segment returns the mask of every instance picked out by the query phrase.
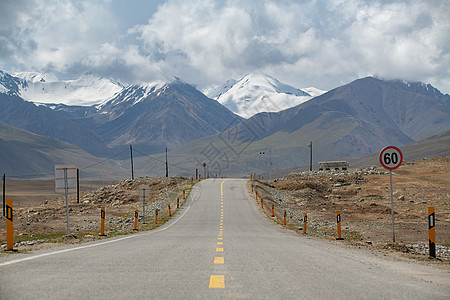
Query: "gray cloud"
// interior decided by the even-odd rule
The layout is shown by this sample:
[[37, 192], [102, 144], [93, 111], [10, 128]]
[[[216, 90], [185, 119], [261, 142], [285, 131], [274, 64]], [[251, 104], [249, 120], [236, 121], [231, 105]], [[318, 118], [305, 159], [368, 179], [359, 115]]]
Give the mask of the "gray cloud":
[[[133, 21], [116, 19], [121, 17], [116, 2], [84, 1], [37, 1], [35, 6], [20, 0], [17, 5], [0, 4], [1, 25], [0, 34], [0, 68], [42, 70], [70, 73], [93, 71], [125, 81], [147, 81], [178, 76], [200, 87], [222, 83], [231, 78], [237, 78], [248, 72], [263, 71], [297, 87], [315, 86], [324, 89], [330, 89], [362, 76], [377, 75], [388, 79], [395, 78], [430, 82], [444, 92], [450, 93], [450, 4], [446, 1], [287, 1], [194, 1], [170, 0], [153, 7], [147, 19], [141, 10], [138, 15], [142, 23], [126, 28]], [[132, 10], [128, 8], [123, 17], [132, 18]], [[143, 9], [143, 1], [138, 1], [139, 10]]]

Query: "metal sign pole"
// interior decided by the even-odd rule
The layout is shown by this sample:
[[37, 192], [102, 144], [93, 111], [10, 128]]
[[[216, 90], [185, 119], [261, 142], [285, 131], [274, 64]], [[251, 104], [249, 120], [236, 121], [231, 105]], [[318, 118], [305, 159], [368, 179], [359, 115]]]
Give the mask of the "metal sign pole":
[[64, 168], [64, 175], [65, 191], [66, 203], [66, 207], [67, 225], [67, 234], [70, 235], [69, 215], [68, 200], [68, 183], [67, 172], [67, 168]]
[[395, 233], [394, 216], [394, 211], [393, 194], [392, 177], [392, 170], [390, 170], [390, 183], [391, 201], [391, 210], [392, 224], [393, 242], [395, 242]]

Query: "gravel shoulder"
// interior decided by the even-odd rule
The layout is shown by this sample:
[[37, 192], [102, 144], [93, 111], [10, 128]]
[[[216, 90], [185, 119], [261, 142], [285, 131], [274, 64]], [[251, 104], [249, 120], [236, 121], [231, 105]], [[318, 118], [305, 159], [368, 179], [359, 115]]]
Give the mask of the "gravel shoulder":
[[[38, 201], [33, 204], [28, 201], [27, 206], [19, 206], [14, 208], [14, 248], [21, 252], [28, 252], [40, 249], [46, 249], [60, 246], [66, 244], [77, 244], [106, 238], [119, 235], [133, 234], [135, 209], [139, 210], [138, 225], [139, 231], [154, 229], [170, 219], [169, 210], [170, 203], [172, 216], [177, 212], [177, 198], [181, 207], [184, 203], [183, 190], [187, 199], [192, 187], [191, 179], [179, 177], [162, 178], [138, 178], [134, 180], [127, 179], [93, 190], [80, 192], [80, 203], [77, 203], [76, 195], [69, 195], [69, 214], [71, 235], [67, 235], [65, 196], [60, 196], [53, 199], [47, 197], [37, 196]], [[139, 185], [146, 185], [150, 187], [149, 196], [145, 205], [145, 225], [143, 221], [143, 203], [139, 199]], [[6, 250], [6, 220], [3, 216], [0, 220], [0, 246], [2, 250]], [[99, 236], [101, 219], [100, 214], [100, 207], [105, 207], [105, 231], [106, 237]], [[155, 224], [155, 217], [156, 209], [158, 209], [158, 224]], [[0, 255], [11, 255], [11, 252], [0, 251]], [[30, 189], [36, 189], [36, 183], [32, 183]]]
[[[341, 212], [343, 241], [336, 242], [353, 247], [369, 248], [387, 255], [427, 262], [440, 265], [450, 266], [450, 157], [444, 157], [404, 163], [401, 167], [393, 172], [394, 207], [396, 242], [392, 243], [392, 231], [389, 180], [389, 173], [383, 168], [374, 166], [366, 169], [356, 169], [292, 173], [284, 177], [272, 181], [256, 180], [252, 182], [258, 192], [258, 205], [263, 197], [265, 215], [282, 225], [283, 211], [286, 210], [288, 227], [303, 235], [303, 217], [307, 213], [307, 235], [335, 240], [337, 235], [336, 210]], [[427, 206], [434, 206], [436, 213], [436, 245], [437, 259], [429, 259], [427, 210]], [[272, 203], [275, 210], [275, 217], [272, 217]], [[250, 181], [248, 189], [252, 190]]]

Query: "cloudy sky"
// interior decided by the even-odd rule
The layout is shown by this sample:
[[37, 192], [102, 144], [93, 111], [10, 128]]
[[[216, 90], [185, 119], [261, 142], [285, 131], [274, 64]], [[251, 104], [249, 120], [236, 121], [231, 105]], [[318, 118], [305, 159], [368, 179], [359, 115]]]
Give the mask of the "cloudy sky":
[[0, 69], [12, 72], [31, 71], [56, 74], [61, 78], [72, 78], [89, 71], [125, 82], [134, 83], [179, 77], [201, 89], [220, 84], [231, 78], [237, 79], [253, 71], [264, 72], [298, 88], [315, 87], [327, 90], [371, 74], [386, 79], [398, 79], [429, 82], [445, 93], [450, 93], [450, 0], [406, 1], [361, 1], [357, 0], [301, 1], [287, 0], [269, 1], [175, 0], [157, 1], [135, 0], [77, 0], [71, 1], [3, 0], [0, 4]]

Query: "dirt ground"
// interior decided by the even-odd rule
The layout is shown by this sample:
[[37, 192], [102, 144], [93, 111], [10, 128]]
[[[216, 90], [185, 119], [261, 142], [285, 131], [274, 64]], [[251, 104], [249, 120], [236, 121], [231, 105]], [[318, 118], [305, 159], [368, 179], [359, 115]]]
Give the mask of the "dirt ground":
[[391, 213], [390, 188], [389, 171], [377, 166], [363, 170], [333, 171], [323, 171], [292, 173], [281, 179], [277, 179], [272, 182], [264, 181], [253, 181], [259, 194], [258, 205], [262, 196], [264, 200], [264, 212], [271, 218], [272, 203], [275, 209], [276, 222], [283, 223], [283, 210], [286, 209], [288, 226], [302, 233], [303, 229], [303, 217], [307, 212], [307, 234], [336, 239], [337, 232], [336, 213], [339, 209], [341, 213], [342, 235], [347, 243], [359, 246], [376, 246], [380, 248], [399, 250], [406, 253], [414, 253], [416, 248], [424, 251], [428, 244], [428, 206], [434, 206], [436, 218], [436, 243], [442, 252], [441, 259], [450, 259], [450, 189], [450, 156], [413, 162], [405, 162], [397, 169], [393, 171], [393, 189], [395, 228], [395, 244], [393, 240]]
[[[190, 179], [178, 177], [164, 178], [139, 178], [134, 180], [128, 179], [104, 186], [105, 182], [84, 182], [80, 187], [80, 198], [78, 204], [76, 194], [69, 195], [69, 220], [71, 236], [67, 235], [67, 225], [65, 195], [55, 194], [53, 181], [16, 181], [7, 183], [7, 198], [13, 199], [14, 240], [15, 248], [22, 252], [34, 249], [48, 248], [64, 243], [78, 243], [103, 238], [99, 237], [101, 220], [101, 207], [105, 206], [105, 234], [110, 236], [133, 233], [135, 210], [138, 209], [139, 229], [146, 230], [159, 226], [169, 219], [169, 203], [171, 207], [170, 214], [175, 214], [177, 210], [177, 201], [181, 207], [184, 203], [183, 190], [187, 199], [192, 186]], [[143, 217], [143, 204], [139, 197], [139, 188], [142, 184], [149, 186], [149, 193], [146, 200], [145, 211], [145, 221]], [[6, 246], [6, 219], [2, 216], [0, 220], [0, 243], [3, 250]], [[155, 224], [155, 217], [156, 209], [158, 209], [158, 224]], [[0, 252], [0, 256], [6, 254]]]

